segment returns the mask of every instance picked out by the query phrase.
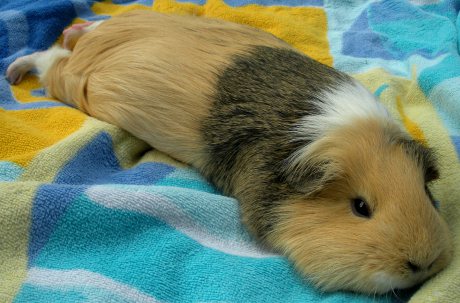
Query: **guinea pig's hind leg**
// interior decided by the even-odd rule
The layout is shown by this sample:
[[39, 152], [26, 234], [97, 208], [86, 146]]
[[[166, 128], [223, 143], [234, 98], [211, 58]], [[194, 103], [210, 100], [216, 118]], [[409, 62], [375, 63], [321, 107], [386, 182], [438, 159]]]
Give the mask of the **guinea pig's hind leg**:
[[104, 21], [97, 21], [95, 22], [89, 22], [74, 24], [63, 31], [64, 40], [63, 41], [63, 46], [65, 49], [72, 50], [75, 46], [79, 38], [89, 31], [93, 30]]
[[47, 73], [53, 64], [57, 61], [63, 58], [70, 56], [71, 52], [58, 46], [55, 46], [45, 51], [38, 52], [22, 57], [16, 59], [8, 68], [6, 72], [6, 77], [10, 84], [19, 84], [22, 80], [25, 74], [35, 69], [41, 81], [45, 78]]

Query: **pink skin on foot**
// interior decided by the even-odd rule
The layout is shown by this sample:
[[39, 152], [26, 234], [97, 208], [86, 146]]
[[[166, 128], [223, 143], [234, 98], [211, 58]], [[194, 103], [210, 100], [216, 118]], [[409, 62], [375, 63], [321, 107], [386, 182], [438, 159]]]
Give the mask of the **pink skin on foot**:
[[64, 39], [63, 43], [63, 47], [70, 50], [71, 48], [71, 41], [77, 38], [78, 38], [85, 33], [84, 29], [94, 23], [95, 22], [84, 22], [86, 23], [81, 23], [75, 24], [69, 27], [63, 31]]

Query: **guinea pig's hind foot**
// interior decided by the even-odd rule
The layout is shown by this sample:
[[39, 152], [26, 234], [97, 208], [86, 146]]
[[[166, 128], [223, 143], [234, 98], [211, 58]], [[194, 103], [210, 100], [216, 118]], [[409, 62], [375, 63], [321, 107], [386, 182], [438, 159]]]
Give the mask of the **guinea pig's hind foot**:
[[35, 64], [35, 60], [38, 53], [33, 53], [33, 54], [26, 56], [21, 57], [16, 59], [8, 68], [6, 72], [6, 78], [9, 83], [13, 85], [19, 84], [22, 80], [25, 74], [34, 68]]
[[63, 46], [65, 49], [72, 50], [75, 46], [79, 38], [85, 34], [86, 33], [94, 29], [104, 21], [98, 21], [96, 22], [89, 22], [74, 24], [69, 27], [63, 31], [64, 40], [63, 41]]

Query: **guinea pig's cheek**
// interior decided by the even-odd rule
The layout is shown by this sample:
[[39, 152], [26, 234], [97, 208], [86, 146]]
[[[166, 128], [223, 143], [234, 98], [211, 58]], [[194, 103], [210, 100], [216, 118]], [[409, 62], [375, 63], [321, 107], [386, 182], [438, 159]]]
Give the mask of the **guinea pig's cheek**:
[[393, 289], [401, 289], [410, 287], [414, 285], [417, 281], [412, 281], [408, 279], [403, 279], [399, 277], [394, 276], [382, 271], [380, 271], [373, 274], [371, 278], [374, 284], [375, 291], [379, 293], [384, 293], [389, 291]]

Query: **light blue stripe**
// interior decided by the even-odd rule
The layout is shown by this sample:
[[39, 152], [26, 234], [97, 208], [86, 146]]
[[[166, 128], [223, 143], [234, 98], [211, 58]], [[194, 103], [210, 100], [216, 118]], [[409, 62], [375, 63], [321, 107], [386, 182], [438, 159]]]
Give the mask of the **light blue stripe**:
[[0, 161], [0, 181], [13, 181], [17, 179], [22, 173], [23, 171], [22, 167], [21, 167], [16, 164], [12, 162], [6, 161]]
[[[450, 135], [459, 136], [460, 134], [460, 93], [459, 89], [460, 85], [460, 76], [444, 80], [437, 85], [432, 88], [428, 96], [430, 100], [440, 116]], [[445, 73], [449, 73], [446, 70]], [[441, 69], [439, 72], [442, 73]]]
[[[162, 186], [102, 186], [90, 187], [85, 193], [92, 201], [110, 208], [126, 210], [146, 214], [167, 223], [196, 241], [205, 246], [240, 256], [267, 257], [266, 253], [261, 251], [254, 243], [240, 221], [237, 200], [218, 195], [181, 188]], [[222, 246], [222, 242], [228, 244]], [[228, 245], [232, 246], [230, 251]], [[116, 201], [123, 201], [121, 204]]]
[[217, 189], [211, 184], [202, 177], [196, 170], [190, 169], [177, 169], [155, 184], [161, 186], [171, 186], [183, 188], [194, 189], [201, 192], [218, 193]]
[[91, 9], [92, 2], [88, 3], [88, 0], [71, 0], [71, 2], [74, 8], [77, 17], [82, 18], [88, 21], [99, 21], [108, 19], [111, 17], [108, 15], [96, 15]]
[[0, 104], [0, 108], [2, 108], [6, 110], [16, 110], [35, 109], [45, 108], [58, 107], [69, 107], [69, 106], [60, 102], [56, 101], [39, 101], [41, 102], [20, 103], [16, 103]]
[[[35, 294], [40, 294], [43, 289], [49, 289], [50, 295], [56, 297], [51, 299], [49, 294], [45, 295], [50, 302], [75, 302], [81, 295], [85, 298], [85, 302], [108, 302], [107, 299], [110, 298], [110, 302], [117, 303], [159, 303], [159, 301], [143, 293], [127, 284], [123, 284], [94, 272], [82, 270], [53, 270], [33, 267], [28, 270], [27, 278], [24, 284], [31, 288], [31, 290], [21, 292], [16, 301], [37, 302], [36, 300], [24, 300], [24, 294], [30, 293]], [[55, 292], [58, 288], [59, 292]]]

